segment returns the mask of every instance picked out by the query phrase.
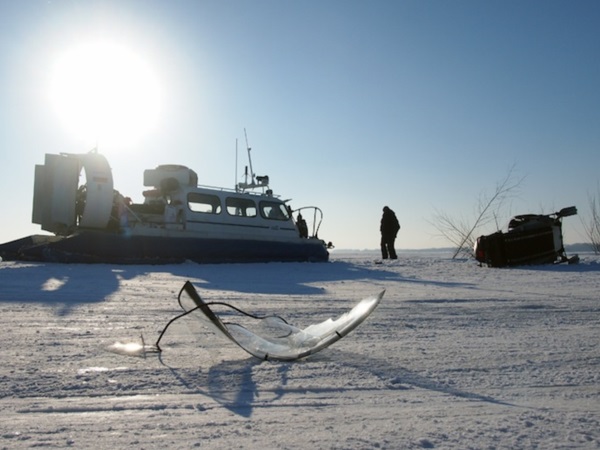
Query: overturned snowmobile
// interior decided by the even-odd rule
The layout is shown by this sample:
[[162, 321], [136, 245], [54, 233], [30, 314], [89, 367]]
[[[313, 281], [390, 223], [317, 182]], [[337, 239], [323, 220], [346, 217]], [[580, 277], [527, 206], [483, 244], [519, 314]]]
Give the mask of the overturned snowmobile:
[[500, 267], [539, 264], [549, 264], [566, 262], [575, 263], [580, 259], [576, 255], [568, 259], [564, 247], [562, 233], [562, 218], [577, 214], [576, 206], [570, 206], [562, 209], [556, 213], [545, 215], [528, 214], [515, 216], [511, 219], [506, 233], [499, 231], [490, 235], [478, 237], [474, 249], [476, 260], [491, 267]]

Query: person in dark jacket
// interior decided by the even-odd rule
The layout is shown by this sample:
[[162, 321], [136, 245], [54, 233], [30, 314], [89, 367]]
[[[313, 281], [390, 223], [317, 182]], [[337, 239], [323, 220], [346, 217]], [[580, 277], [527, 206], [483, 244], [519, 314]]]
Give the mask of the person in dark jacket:
[[397, 255], [395, 249], [395, 241], [397, 234], [400, 229], [400, 225], [394, 211], [387, 206], [383, 207], [383, 214], [380, 227], [381, 237], [381, 250], [383, 259], [397, 259]]

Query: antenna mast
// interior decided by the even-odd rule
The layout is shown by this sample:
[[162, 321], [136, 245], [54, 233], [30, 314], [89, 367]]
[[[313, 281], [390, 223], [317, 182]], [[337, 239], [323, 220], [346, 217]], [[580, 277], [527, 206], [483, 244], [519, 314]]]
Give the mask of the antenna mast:
[[[248, 166], [246, 166], [245, 171], [245, 179], [243, 183], [238, 183], [236, 186], [236, 190], [243, 191], [247, 189], [262, 188], [268, 188], [269, 183], [269, 179], [268, 175], [255, 177], [252, 165], [251, 152], [251, 147], [249, 146], [246, 129], [244, 127], [244, 131], [249, 162], [250, 173], [248, 173]], [[236, 141], [236, 180], [237, 178], [237, 139]], [[272, 191], [268, 190], [266, 194], [272, 195]], [[250, 182], [248, 182], [248, 175], [250, 175]]]
[[244, 131], [245, 137], [247, 150], [249, 162], [250, 171], [251, 183], [249, 184], [254, 184], [254, 181], [255, 175], [253, 171], [251, 155], [251, 147], [249, 146], [246, 129], [244, 127]]

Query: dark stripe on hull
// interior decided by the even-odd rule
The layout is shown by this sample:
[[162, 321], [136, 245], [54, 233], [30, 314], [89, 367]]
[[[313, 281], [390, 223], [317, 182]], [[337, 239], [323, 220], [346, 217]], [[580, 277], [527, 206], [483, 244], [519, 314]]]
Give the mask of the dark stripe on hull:
[[96, 232], [83, 232], [83, 233], [55, 241], [38, 243], [33, 237], [20, 239], [0, 246], [0, 255], [5, 260], [21, 260], [72, 263], [162, 264], [179, 263], [189, 260], [199, 263], [290, 262], [299, 262], [303, 261], [320, 262], [328, 261], [329, 254], [323, 245], [315, 241], [306, 240], [295, 243], [242, 240], [155, 237], [130, 236]]

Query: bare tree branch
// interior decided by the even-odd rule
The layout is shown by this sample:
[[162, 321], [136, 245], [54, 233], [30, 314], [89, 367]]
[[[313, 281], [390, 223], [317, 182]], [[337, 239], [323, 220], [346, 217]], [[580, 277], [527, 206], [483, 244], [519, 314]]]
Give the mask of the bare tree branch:
[[600, 254], [600, 201], [597, 196], [600, 195], [600, 185], [598, 185], [596, 194], [589, 194], [588, 199], [591, 216], [588, 223], [582, 217], [582, 223], [585, 231], [589, 239], [595, 254]]
[[513, 197], [515, 193], [523, 182], [524, 177], [515, 177], [515, 167], [514, 165], [509, 168], [507, 175], [497, 183], [495, 189], [491, 195], [480, 194], [474, 220], [471, 222], [456, 219], [444, 212], [436, 211], [432, 224], [440, 233], [440, 235], [452, 243], [456, 248], [453, 256], [454, 260], [461, 252], [473, 257], [473, 248], [475, 243], [477, 230], [491, 222], [495, 222], [497, 227], [499, 212], [509, 198]]

